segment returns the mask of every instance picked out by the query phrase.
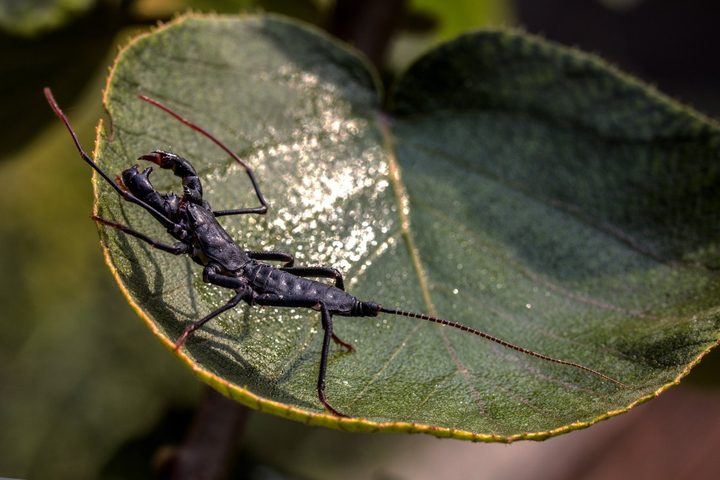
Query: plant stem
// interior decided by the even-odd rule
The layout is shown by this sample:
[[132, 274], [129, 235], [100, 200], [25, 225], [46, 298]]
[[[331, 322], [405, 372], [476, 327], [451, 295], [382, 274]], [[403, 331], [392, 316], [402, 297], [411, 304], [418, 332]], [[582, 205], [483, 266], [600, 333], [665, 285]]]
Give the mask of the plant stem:
[[406, 12], [406, 0], [367, 0], [363, 1], [351, 0], [337, 0], [331, 19], [331, 24], [327, 28], [330, 33], [351, 44], [364, 53], [378, 70], [383, 71], [385, 56], [389, 42], [401, 24]]
[[189, 434], [184, 445], [173, 451], [160, 461], [159, 478], [169, 480], [221, 480], [227, 477], [236, 449], [237, 439], [242, 431], [248, 416], [249, 408], [227, 398], [210, 387], [206, 387], [203, 400], [196, 414]]

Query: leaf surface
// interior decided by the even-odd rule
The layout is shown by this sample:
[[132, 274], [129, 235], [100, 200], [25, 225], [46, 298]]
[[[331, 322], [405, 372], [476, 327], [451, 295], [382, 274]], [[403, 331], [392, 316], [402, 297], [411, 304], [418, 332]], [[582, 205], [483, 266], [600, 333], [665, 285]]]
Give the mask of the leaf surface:
[[[315, 391], [322, 335], [317, 312], [244, 306], [224, 314], [194, 335], [178, 355], [204, 380], [231, 397], [258, 409], [305, 421], [352, 430], [418, 431], [483, 441], [538, 439], [589, 425], [647, 399], [678, 380], [718, 340], [718, 127], [608, 68], [598, 60], [512, 32], [476, 32], [442, 45], [412, 65], [389, 95], [390, 114], [380, 113], [381, 95], [373, 72], [357, 55], [314, 30], [275, 17], [186, 17], [135, 41], [120, 54], [106, 91], [106, 105], [113, 122], [113, 141], [100, 134], [97, 160], [109, 172], [118, 173], [148, 152], [164, 148], [192, 160], [202, 180], [205, 197], [216, 210], [258, 205], [244, 171], [209, 141], [135, 96], [139, 93], [157, 99], [214, 134], [252, 165], [270, 208], [267, 216], [222, 217], [221, 222], [245, 250], [283, 250], [296, 254], [296, 265], [327, 265], [343, 271], [348, 292], [387, 307], [432, 314], [470, 326], [531, 350], [596, 369], [632, 387], [628, 390], [577, 369], [526, 356], [460, 331], [405, 317], [335, 318], [335, 332], [357, 348], [351, 355], [334, 346], [328, 364], [327, 393], [332, 404], [356, 418], [343, 421], [325, 413]], [[107, 227], [101, 231], [108, 261], [130, 301], [162, 341], [170, 348], [185, 326], [224, 304], [233, 292], [202, 283], [201, 268], [187, 259], [165, 254]], [[169, 238], [146, 211], [121, 202], [106, 184], [96, 181], [98, 214], [166, 242]], [[158, 191], [180, 190], [179, 179], [165, 171], [151, 177]]]

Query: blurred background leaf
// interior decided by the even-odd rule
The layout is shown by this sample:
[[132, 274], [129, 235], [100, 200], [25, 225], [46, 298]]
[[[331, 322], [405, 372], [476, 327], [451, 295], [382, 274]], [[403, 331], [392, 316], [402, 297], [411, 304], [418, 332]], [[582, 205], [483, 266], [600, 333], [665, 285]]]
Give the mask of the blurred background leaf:
[[14, 0], [4, 0], [0, 5], [0, 29], [10, 34], [22, 36], [34, 36], [57, 28], [69, 22], [83, 13], [89, 11], [92, 7], [101, 3], [109, 4], [109, 1], [97, 0], [36, 0], [32, 1]]

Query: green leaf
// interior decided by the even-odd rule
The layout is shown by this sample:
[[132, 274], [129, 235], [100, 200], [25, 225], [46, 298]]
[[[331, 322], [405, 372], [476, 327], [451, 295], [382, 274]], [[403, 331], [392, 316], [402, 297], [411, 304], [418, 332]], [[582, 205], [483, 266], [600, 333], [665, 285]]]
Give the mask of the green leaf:
[[[297, 265], [328, 265], [343, 271], [349, 292], [361, 299], [454, 320], [541, 353], [596, 369], [630, 386], [628, 390], [583, 371], [523, 355], [467, 333], [404, 317], [335, 318], [335, 332], [357, 348], [351, 355], [334, 346], [328, 364], [327, 394], [333, 405], [356, 418], [342, 420], [326, 413], [317, 399], [316, 386], [322, 331], [317, 312], [244, 306], [226, 313], [195, 334], [177, 355], [198, 377], [251, 407], [307, 422], [352, 430], [416, 431], [483, 441], [537, 439], [583, 427], [626, 410], [677, 382], [718, 340], [718, 164], [720, 132], [716, 126], [590, 57], [512, 32], [479, 32], [463, 36], [429, 53], [406, 72], [390, 97], [391, 115], [380, 113], [381, 95], [373, 72], [357, 55], [314, 30], [275, 17], [190, 17], [136, 40], [120, 54], [106, 91], [106, 105], [113, 122], [113, 140], [101, 135], [97, 160], [109, 173], [119, 172], [153, 149], [167, 149], [192, 160], [203, 182], [205, 197], [216, 210], [258, 205], [244, 171], [209, 141], [135, 96], [140, 93], [157, 99], [214, 134], [253, 166], [270, 208], [266, 216], [223, 217], [221, 222], [244, 249], [295, 252]], [[187, 325], [224, 304], [233, 292], [202, 283], [200, 266], [156, 250], [111, 228], [100, 229], [108, 262], [131, 303], [169, 349]], [[99, 214], [167, 242], [168, 236], [145, 210], [121, 202], [106, 183], [96, 181]], [[179, 187], [179, 178], [157, 171], [152, 178], [159, 192]]]
[[413, 8], [436, 16], [439, 24], [437, 34], [443, 38], [449, 38], [467, 30], [482, 25], [493, 25], [504, 24], [512, 21], [513, 17], [511, 4], [501, 0], [486, 0], [479, 2], [472, 0], [457, 0], [450, 2], [439, 0], [415, 0], [412, 4]]
[[96, 0], [34, 0], [30, 2], [23, 0], [3, 0], [0, 4], [0, 30], [16, 35], [29, 36], [34, 36], [46, 31], [55, 29], [67, 23], [80, 14], [86, 12], [100, 2]]

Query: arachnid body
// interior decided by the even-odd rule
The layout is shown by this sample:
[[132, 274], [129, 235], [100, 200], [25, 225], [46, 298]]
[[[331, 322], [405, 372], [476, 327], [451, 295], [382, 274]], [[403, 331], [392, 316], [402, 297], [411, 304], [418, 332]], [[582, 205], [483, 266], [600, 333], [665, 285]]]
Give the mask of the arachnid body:
[[[210, 320], [243, 302], [250, 305], [307, 308], [319, 311], [324, 332], [317, 386], [318, 398], [326, 409], [336, 416], [348, 417], [328, 402], [325, 392], [325, 379], [331, 340], [351, 352], [354, 347], [333, 334], [333, 315], [352, 317], [377, 317], [381, 312], [425, 320], [452, 327], [474, 334], [528, 355], [586, 371], [624, 387], [621, 383], [596, 371], [578, 364], [554, 358], [531, 351], [458, 323], [423, 314], [385, 308], [374, 302], [360, 300], [345, 291], [342, 274], [337, 269], [326, 267], [295, 267], [293, 254], [275, 251], [251, 251], [242, 249], [230, 236], [217, 220], [219, 216], [250, 214], [266, 214], [267, 206], [251, 168], [233, 152], [213, 136], [160, 103], [144, 96], [140, 98], [160, 108], [191, 128], [206, 136], [243, 166], [251, 182], [260, 205], [256, 207], [214, 211], [203, 195], [201, 180], [190, 162], [174, 153], [158, 150], [139, 158], [171, 171], [182, 179], [183, 191], [182, 196], [158, 193], [149, 180], [152, 166], [141, 172], [137, 165], [124, 170], [116, 182], [107, 174], [85, 153], [67, 119], [56, 103], [49, 89], [44, 91], [52, 108], [69, 130], [82, 157], [125, 200], [143, 208], [159, 222], [176, 241], [173, 245], [160, 242], [124, 225], [95, 216], [92, 218], [101, 224], [115, 228], [144, 242], [155, 248], [174, 255], [188, 255], [194, 262], [203, 267], [203, 281], [235, 292], [228, 302], [186, 328], [175, 343], [175, 349], [180, 349], [190, 335]], [[310, 278], [327, 278], [335, 280], [333, 286]], [[283, 261], [282, 267], [273, 266], [269, 261]]]

